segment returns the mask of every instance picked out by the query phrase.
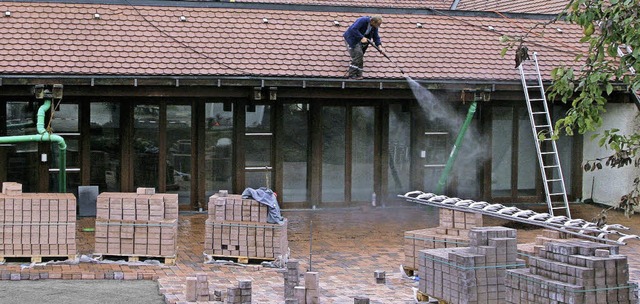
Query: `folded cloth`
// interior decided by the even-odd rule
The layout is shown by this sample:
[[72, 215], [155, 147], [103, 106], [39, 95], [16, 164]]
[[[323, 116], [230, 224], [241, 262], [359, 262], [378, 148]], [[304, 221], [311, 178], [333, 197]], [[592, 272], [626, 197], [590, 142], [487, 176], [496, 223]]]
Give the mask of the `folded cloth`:
[[255, 200], [267, 206], [268, 206], [268, 213], [267, 222], [274, 224], [283, 224], [284, 219], [281, 215], [279, 204], [278, 204], [275, 193], [272, 190], [265, 187], [261, 187], [257, 189], [250, 188], [246, 188], [242, 193], [242, 198], [250, 198]]

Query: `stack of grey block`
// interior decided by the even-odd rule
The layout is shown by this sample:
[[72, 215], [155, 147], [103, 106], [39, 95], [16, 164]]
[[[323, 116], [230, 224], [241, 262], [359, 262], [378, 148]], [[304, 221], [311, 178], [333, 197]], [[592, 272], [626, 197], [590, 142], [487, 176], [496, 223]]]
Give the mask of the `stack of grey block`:
[[[285, 304], [316, 304], [320, 303], [320, 288], [319, 273], [309, 271], [304, 274], [304, 286], [294, 286], [290, 293], [287, 289], [287, 274], [285, 274]], [[296, 279], [299, 284], [297, 266], [295, 269]], [[289, 282], [293, 282], [295, 280], [289, 280]], [[298, 266], [297, 262], [295, 265]]]
[[[285, 297], [285, 304], [319, 304], [319, 272], [306, 272], [304, 275], [304, 286], [295, 286], [293, 289], [293, 295]], [[296, 268], [296, 275], [297, 273], [297, 266]], [[286, 291], [285, 294], [289, 294]], [[285, 289], [287, 286], [285, 284]], [[285, 276], [286, 279], [286, 273]]]
[[534, 256], [529, 257], [530, 268], [509, 270], [506, 277], [507, 303], [583, 303], [588, 304], [605, 303], [609, 304], [624, 303], [638, 303], [636, 284], [629, 282], [629, 275], [627, 257], [619, 254], [618, 246], [580, 240], [559, 241], [549, 242], [543, 246], [534, 246]]
[[516, 230], [503, 227], [477, 227], [470, 230], [469, 235], [470, 247], [430, 249], [420, 251], [418, 270], [420, 278], [419, 291], [434, 298], [450, 303], [506, 303], [505, 277], [508, 268], [525, 267], [524, 261], [517, 259]]
[[252, 280], [238, 280], [238, 287], [231, 287], [227, 289], [227, 294], [224, 304], [252, 304], [252, 298], [251, 296], [252, 292]]
[[299, 261], [291, 259], [286, 262], [286, 269], [282, 270], [284, 278], [284, 295], [285, 301], [289, 299], [294, 299], [295, 297], [294, 291], [295, 287], [299, 285], [300, 281], [299, 272]]

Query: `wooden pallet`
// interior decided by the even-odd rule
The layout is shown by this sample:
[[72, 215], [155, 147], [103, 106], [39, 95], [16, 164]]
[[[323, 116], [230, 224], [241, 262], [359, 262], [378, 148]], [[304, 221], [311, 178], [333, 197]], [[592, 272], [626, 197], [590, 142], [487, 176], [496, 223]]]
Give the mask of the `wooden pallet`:
[[235, 263], [242, 264], [259, 264], [265, 261], [272, 261], [276, 260], [273, 258], [259, 257], [237, 256], [235, 256], [213, 255], [207, 255], [207, 257], [213, 260], [226, 260], [231, 261]]
[[402, 266], [403, 270], [406, 275], [410, 277], [416, 275], [418, 270], [417, 269], [406, 266]]
[[439, 299], [436, 298], [431, 296], [431, 297], [426, 294], [425, 294], [420, 291], [418, 291], [417, 294], [417, 300], [421, 302], [433, 303], [442, 304], [447, 304], [447, 302], [443, 300]]
[[33, 263], [39, 263], [53, 261], [75, 260], [77, 256], [75, 255], [0, 255], [0, 263], [24, 263], [28, 262]]
[[159, 256], [137, 255], [121, 255], [99, 254], [93, 254], [93, 258], [98, 258], [96, 259], [102, 260], [117, 261], [124, 260], [128, 262], [138, 262], [148, 260], [157, 260], [161, 263], [165, 265], [175, 265], [176, 261], [176, 256]]

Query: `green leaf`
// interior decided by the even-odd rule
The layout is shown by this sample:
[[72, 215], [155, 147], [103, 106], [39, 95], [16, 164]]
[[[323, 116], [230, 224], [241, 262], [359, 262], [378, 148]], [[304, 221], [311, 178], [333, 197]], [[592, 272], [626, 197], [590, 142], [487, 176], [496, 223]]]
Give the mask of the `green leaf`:
[[509, 50], [508, 47], [504, 47], [501, 51], [500, 55], [502, 56], [500, 57], [504, 57], [508, 51]]
[[607, 83], [606, 88], [607, 95], [611, 95], [611, 94], [613, 91], [613, 85], [611, 83]]

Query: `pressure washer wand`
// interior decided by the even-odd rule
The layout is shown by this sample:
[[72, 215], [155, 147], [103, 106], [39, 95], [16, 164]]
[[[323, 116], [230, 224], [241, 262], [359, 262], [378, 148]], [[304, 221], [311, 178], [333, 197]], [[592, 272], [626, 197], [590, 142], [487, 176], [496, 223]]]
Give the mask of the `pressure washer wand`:
[[405, 74], [405, 73], [401, 67], [384, 52], [370, 40], [367, 40], [370, 45], [372, 46], [377, 50], [386, 58], [396, 66], [396, 69], [397, 67], [404, 76]]

